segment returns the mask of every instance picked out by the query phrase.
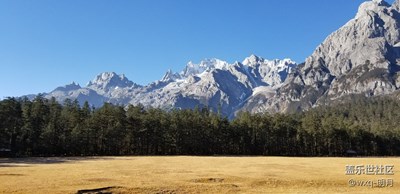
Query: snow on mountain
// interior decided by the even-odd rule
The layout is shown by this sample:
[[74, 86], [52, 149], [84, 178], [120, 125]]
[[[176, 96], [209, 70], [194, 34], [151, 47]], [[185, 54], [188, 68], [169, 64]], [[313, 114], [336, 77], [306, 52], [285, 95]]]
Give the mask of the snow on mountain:
[[260, 81], [265, 83], [270, 86], [276, 86], [284, 82], [288, 74], [292, 71], [292, 69], [296, 67], [296, 63], [292, 60], [288, 59], [279, 60], [277, 59], [270, 61], [254, 55], [251, 55], [251, 56], [245, 59], [242, 63], [245, 65], [250, 67], [250, 71], [251, 75]]
[[119, 75], [113, 72], [106, 72], [98, 75], [84, 87], [79, 86], [74, 83], [69, 85], [57, 88], [45, 96], [49, 98], [54, 97], [61, 102], [67, 98], [77, 99], [82, 103], [87, 100], [91, 105], [100, 106], [105, 102], [110, 102], [116, 104], [141, 104], [147, 107], [157, 107], [166, 109], [177, 108], [190, 108], [206, 106], [216, 111], [220, 106], [224, 115], [231, 115], [240, 108], [248, 98], [252, 95], [255, 88], [258, 90], [275, 90], [275, 86], [283, 83], [291, 69], [295, 67], [296, 63], [288, 59], [270, 61], [254, 55], [244, 59], [243, 63], [236, 62], [232, 64], [226, 62], [218, 59], [206, 59], [198, 63], [189, 62], [179, 74], [168, 70], [161, 79], [145, 86], [139, 86], [131, 81], [123, 75]]
[[[254, 88], [261, 85], [271, 87], [275, 84], [280, 84], [283, 82], [291, 68], [295, 67], [295, 62], [287, 59], [282, 61], [278, 60], [270, 61], [264, 59], [253, 64], [248, 63], [244, 64], [237, 62], [230, 64], [224, 61], [217, 59], [206, 59], [197, 64], [190, 61], [183, 70], [179, 74], [168, 70], [161, 80], [152, 83], [145, 87], [144, 91], [137, 94], [130, 102], [132, 104], [141, 104], [147, 106], [166, 108], [193, 108], [197, 106], [207, 106], [216, 111], [219, 106], [223, 114], [227, 115], [231, 115], [244, 104], [244, 101], [252, 95]], [[257, 71], [267, 69], [269, 74], [280, 78], [270, 83], [264, 82], [264, 78], [260, 75], [265, 73]], [[251, 57], [263, 58], [254, 55]], [[275, 70], [279, 70], [279, 72], [272, 72]]]
[[214, 59], [206, 59], [197, 64], [196, 64], [191, 61], [189, 62], [183, 70], [184, 71], [180, 72], [181, 77], [185, 78], [191, 75], [195, 75], [214, 69], [220, 69], [224, 70], [225, 69], [230, 65], [226, 62], [218, 59], [212, 58]]
[[172, 72], [172, 71], [173, 70], [169, 69], [162, 78], [161, 81], [164, 82], [177, 81], [175, 80], [181, 79], [181, 75], [177, 73]]
[[127, 79], [124, 74], [118, 75], [114, 72], [105, 72], [98, 75], [91, 81], [87, 84], [87, 87], [92, 89], [96, 91], [101, 94], [104, 94], [111, 90], [121, 88], [138, 87], [138, 85]]

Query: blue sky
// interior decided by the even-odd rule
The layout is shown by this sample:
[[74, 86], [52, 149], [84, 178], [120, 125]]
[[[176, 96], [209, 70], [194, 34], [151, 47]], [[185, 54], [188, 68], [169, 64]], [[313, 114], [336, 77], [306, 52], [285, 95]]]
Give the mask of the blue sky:
[[160, 79], [167, 70], [180, 71], [188, 61], [198, 62], [205, 58], [218, 58], [230, 62], [241, 61], [252, 53], [268, 59], [289, 58], [302, 63], [328, 35], [354, 17], [362, 0], [284, 0], [115, 0], [34, 0], [0, 0], [0, 97], [48, 92], [57, 87], [74, 81], [83, 86], [97, 74], [107, 71], [113, 71], [119, 74], [123, 73], [131, 80], [142, 85]]

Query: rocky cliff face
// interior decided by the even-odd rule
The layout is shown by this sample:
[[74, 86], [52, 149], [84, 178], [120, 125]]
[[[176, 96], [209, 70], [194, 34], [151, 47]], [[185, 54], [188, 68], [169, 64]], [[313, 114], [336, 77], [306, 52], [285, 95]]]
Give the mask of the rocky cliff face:
[[[274, 95], [258, 95], [249, 100], [243, 109], [253, 111], [288, 112], [307, 109], [314, 106], [327, 103], [345, 96], [349, 94], [364, 94], [368, 96], [390, 94], [399, 89], [400, 34], [400, 15], [399, 11], [400, 0], [395, 1], [392, 6], [382, 0], [374, 0], [365, 2], [361, 4], [355, 18], [351, 20], [338, 30], [329, 35], [324, 42], [319, 45], [310, 57], [307, 58], [304, 64], [300, 65], [295, 72], [291, 73], [283, 85], [278, 89]], [[258, 106], [259, 103], [262, 107]]]

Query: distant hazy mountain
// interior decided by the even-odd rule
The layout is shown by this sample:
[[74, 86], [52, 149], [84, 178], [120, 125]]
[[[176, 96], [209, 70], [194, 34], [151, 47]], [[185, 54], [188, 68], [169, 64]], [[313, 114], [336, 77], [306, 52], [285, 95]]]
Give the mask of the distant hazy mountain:
[[131, 104], [139, 104], [167, 109], [178, 108], [193, 108], [197, 106], [207, 106], [216, 111], [220, 110], [223, 114], [232, 117], [237, 111], [264, 112], [289, 112], [303, 110], [319, 105], [342, 99], [351, 94], [363, 94], [367, 96], [396, 94], [400, 86], [400, 0], [396, 0], [392, 6], [382, 0], [375, 0], [362, 3], [355, 17], [325, 39], [305, 62], [299, 65], [289, 59], [277, 60], [268, 60], [252, 55], [242, 61], [232, 64], [216, 59], [206, 59], [197, 64], [190, 62], [178, 74], [169, 70], [160, 80], [144, 86], [138, 85], [129, 80], [123, 75], [118, 75], [112, 72], [101, 73], [84, 88], [74, 83], [56, 89], [44, 96], [48, 98], [55, 97], [60, 102], [67, 98], [78, 99], [81, 103], [87, 101], [95, 106], [100, 106], [105, 102], [124, 105]]

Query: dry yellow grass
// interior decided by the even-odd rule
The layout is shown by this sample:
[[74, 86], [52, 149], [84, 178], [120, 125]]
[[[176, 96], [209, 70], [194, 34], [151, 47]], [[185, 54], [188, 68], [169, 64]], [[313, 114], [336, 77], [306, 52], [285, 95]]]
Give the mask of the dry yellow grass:
[[[39, 158], [17, 159], [0, 159], [0, 193], [77, 193], [78, 190], [104, 188], [101, 192], [124, 193], [400, 193], [400, 158], [317, 158], [287, 157], [199, 157], [177, 156], [175, 157], [97, 157], [75, 158]], [[394, 175], [379, 176], [375, 175], [345, 175], [345, 168], [346, 164], [355, 165], [380, 164], [384, 165], [391, 164], [395, 165]], [[359, 180], [376, 180], [382, 178], [389, 178], [394, 180], [394, 186], [385, 188], [355, 187], [350, 187], [347, 181], [352, 178]]]

